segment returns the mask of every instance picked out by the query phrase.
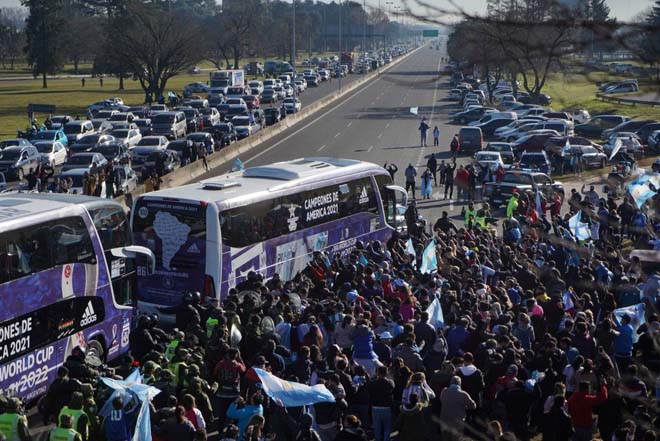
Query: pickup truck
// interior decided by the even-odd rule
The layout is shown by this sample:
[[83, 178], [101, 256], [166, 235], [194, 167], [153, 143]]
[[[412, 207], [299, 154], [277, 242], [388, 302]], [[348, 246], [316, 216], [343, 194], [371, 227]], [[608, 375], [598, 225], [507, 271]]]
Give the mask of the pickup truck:
[[530, 190], [533, 192], [540, 190], [545, 196], [547, 200], [551, 200], [554, 193], [557, 192], [564, 198], [564, 189], [563, 184], [550, 178], [547, 174], [522, 170], [510, 170], [504, 174], [502, 182], [489, 182], [485, 184], [485, 195], [492, 207], [495, 208], [507, 203], [513, 192], [513, 189], [517, 189], [521, 193]]

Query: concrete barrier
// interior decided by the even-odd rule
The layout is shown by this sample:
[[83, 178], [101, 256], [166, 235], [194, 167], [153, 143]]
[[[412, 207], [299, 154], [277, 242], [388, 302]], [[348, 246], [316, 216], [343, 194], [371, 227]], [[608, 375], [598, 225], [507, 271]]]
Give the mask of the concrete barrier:
[[[262, 129], [254, 135], [234, 143], [208, 156], [207, 160], [210, 170], [226, 165], [239, 156], [248, 152], [262, 143], [278, 135], [313, 115], [319, 111], [347, 95], [362, 85], [370, 81], [399, 63], [424, 46], [421, 46], [394, 60], [389, 64], [378, 70], [369, 73], [343, 87], [341, 91], [336, 91], [304, 107], [300, 112], [289, 115], [279, 123]], [[162, 180], [161, 189], [179, 186], [190, 183], [207, 173], [202, 162], [198, 160], [188, 165], [163, 176]], [[144, 185], [140, 186], [128, 196], [121, 196], [115, 199], [125, 206], [129, 206], [133, 198], [144, 193]]]

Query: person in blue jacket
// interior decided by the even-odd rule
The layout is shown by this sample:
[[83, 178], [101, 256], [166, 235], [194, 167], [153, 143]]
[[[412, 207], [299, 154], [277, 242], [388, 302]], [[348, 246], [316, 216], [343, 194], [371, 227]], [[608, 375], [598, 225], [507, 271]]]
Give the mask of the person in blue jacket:
[[108, 441], [130, 441], [132, 436], [130, 432], [130, 427], [129, 419], [123, 408], [123, 402], [121, 397], [116, 397], [112, 402], [112, 410], [105, 418], [103, 422], [103, 431], [105, 435], [105, 439]]
[[246, 405], [245, 401], [242, 397], [238, 397], [230, 406], [226, 414], [228, 418], [237, 420], [239, 431], [239, 439], [243, 439], [246, 429], [252, 418], [256, 415], [263, 416], [263, 395], [258, 391], [250, 398], [250, 404]]
[[617, 330], [619, 333], [614, 342], [614, 355], [619, 371], [620, 372], [624, 372], [632, 360], [635, 330], [631, 324], [631, 318], [628, 314], [624, 314], [621, 318], [621, 324]]

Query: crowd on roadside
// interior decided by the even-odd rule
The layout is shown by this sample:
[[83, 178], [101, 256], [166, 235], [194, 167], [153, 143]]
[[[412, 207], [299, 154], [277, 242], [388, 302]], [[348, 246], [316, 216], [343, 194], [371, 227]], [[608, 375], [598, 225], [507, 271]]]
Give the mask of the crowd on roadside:
[[[409, 222], [408, 233], [396, 232], [385, 242], [356, 243], [355, 249], [343, 257], [315, 253], [307, 268], [293, 280], [267, 279], [252, 271], [221, 304], [202, 304], [198, 293], [186, 293], [181, 304], [161, 312], [175, 315], [175, 332], [162, 331], [157, 317], [142, 315], [130, 336], [131, 353], [112, 374], [125, 379], [135, 368], [160, 392], [150, 403], [152, 439], [167, 441], [201, 440], [217, 429], [221, 440], [339, 441], [395, 438], [404, 441], [479, 439], [498, 441], [529, 440], [541, 434], [543, 440], [655, 441], [659, 435], [660, 365], [660, 272], [648, 271], [638, 259], [628, 257], [623, 247], [657, 248], [658, 195], [639, 210], [630, 196], [617, 201], [590, 188], [567, 197], [570, 213], [530, 214], [533, 195], [513, 194], [500, 232], [486, 207], [467, 206], [465, 227], [459, 227], [444, 212], [429, 231]], [[84, 351], [77, 349], [68, 359], [39, 408], [46, 421], [59, 422], [50, 439], [127, 441], [134, 430], [136, 407], [120, 400], [112, 401], [112, 412], [103, 419], [97, 414], [109, 392], [97, 379], [103, 374], [86, 364]], [[281, 407], [263, 391], [256, 367], [285, 380], [308, 385], [324, 384], [335, 400], [301, 407]], [[7, 439], [31, 439], [18, 401], [11, 399], [0, 419], [0, 430]], [[571, 220], [579, 210], [590, 238], [580, 239]], [[429, 268], [429, 249], [433, 251], [435, 271], [423, 272], [419, 268]]]

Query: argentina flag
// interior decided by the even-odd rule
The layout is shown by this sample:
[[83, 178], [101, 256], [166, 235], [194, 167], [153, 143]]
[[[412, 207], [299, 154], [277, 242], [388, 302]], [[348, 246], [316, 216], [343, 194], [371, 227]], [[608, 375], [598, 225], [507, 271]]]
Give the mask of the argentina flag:
[[[628, 191], [639, 209], [646, 201], [654, 196], [660, 187], [660, 175], [656, 174], [653, 175], [649, 174], [643, 174], [628, 185]], [[650, 188], [649, 184], [653, 184], [655, 191]]]
[[270, 397], [280, 405], [284, 407], [297, 407], [324, 402], [335, 402], [335, 398], [325, 385], [321, 385], [309, 386], [301, 383], [286, 381], [281, 379], [262, 369], [254, 368], [255, 372], [261, 381], [263, 391]]
[[422, 261], [420, 266], [419, 271], [424, 274], [430, 273], [438, 269], [436, 250], [436, 243], [432, 240], [426, 247], [423, 252], [422, 257]]

